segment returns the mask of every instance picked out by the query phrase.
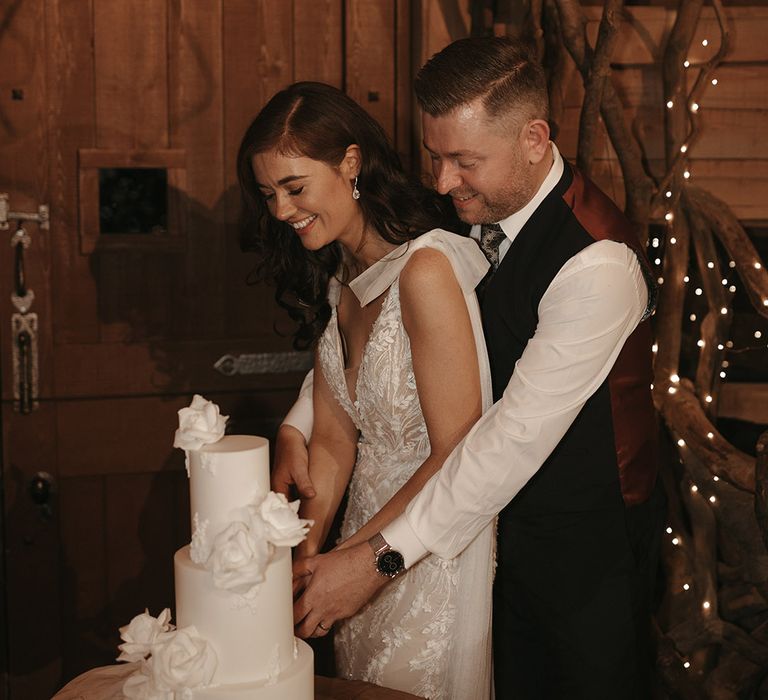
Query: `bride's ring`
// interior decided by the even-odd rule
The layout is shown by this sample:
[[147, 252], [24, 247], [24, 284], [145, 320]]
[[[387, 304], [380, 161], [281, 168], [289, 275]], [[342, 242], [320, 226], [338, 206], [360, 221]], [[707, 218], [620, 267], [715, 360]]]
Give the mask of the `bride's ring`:
[[328, 627], [325, 627], [320, 621], [317, 626], [321, 629], [326, 632], [330, 631], [332, 624]]

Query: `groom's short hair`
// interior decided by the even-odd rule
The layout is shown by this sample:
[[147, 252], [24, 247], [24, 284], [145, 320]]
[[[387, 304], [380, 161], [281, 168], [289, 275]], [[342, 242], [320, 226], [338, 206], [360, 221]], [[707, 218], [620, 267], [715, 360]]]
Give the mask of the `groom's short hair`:
[[507, 37], [473, 37], [455, 41], [430, 58], [417, 74], [414, 87], [419, 106], [430, 116], [441, 116], [480, 97], [487, 113], [491, 116], [503, 116], [513, 111], [522, 112], [526, 119], [548, 119], [549, 107], [546, 77], [543, 68], [520, 43]]

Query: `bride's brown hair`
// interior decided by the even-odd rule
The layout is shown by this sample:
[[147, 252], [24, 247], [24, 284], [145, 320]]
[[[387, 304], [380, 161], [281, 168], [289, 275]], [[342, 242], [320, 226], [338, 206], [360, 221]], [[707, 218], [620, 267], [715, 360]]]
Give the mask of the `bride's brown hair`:
[[337, 167], [351, 144], [357, 144], [361, 153], [361, 169], [357, 185], [361, 195], [358, 201], [366, 224], [371, 226], [388, 242], [400, 244], [436, 227], [457, 229], [458, 221], [451, 205], [404, 170], [382, 127], [361, 107], [343, 92], [329, 85], [313, 82], [298, 82], [275, 94], [259, 113], [245, 132], [237, 157], [237, 171], [242, 197], [241, 248], [257, 253], [256, 277], [276, 285], [275, 299], [298, 325], [293, 344], [298, 349], [308, 348], [322, 332], [330, 316], [327, 294], [329, 279], [343, 269], [340, 244], [334, 242], [316, 251], [306, 250], [291, 226], [270, 216], [264, 197], [256, 184], [252, 163], [254, 155], [274, 149], [283, 154], [303, 156]]

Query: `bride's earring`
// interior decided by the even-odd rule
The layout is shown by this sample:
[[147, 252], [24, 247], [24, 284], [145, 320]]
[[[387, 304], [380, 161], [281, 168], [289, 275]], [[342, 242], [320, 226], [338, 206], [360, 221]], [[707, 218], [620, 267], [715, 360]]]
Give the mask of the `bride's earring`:
[[358, 181], [358, 177], [356, 176], [354, 180], [353, 188], [352, 192], [352, 196], [354, 200], [359, 200], [361, 195], [359, 190], [357, 186]]

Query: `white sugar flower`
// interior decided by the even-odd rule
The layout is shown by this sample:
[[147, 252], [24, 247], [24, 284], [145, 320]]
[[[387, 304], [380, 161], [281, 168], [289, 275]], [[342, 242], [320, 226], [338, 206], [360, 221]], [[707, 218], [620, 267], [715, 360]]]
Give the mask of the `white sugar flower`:
[[224, 435], [225, 427], [228, 417], [220, 415], [218, 406], [195, 393], [190, 407], [179, 409], [179, 426], [174, 437], [174, 446], [185, 450], [199, 450], [203, 445], [218, 442]]
[[206, 567], [212, 571], [214, 585], [218, 588], [227, 590], [243, 595], [249, 593], [253, 587], [264, 581], [264, 573], [272, 554], [272, 547], [265, 536], [265, 525], [257, 518], [250, 518], [249, 522], [237, 521], [233, 522], [215, 538]]
[[284, 495], [273, 492], [269, 492], [258, 508], [258, 512], [266, 527], [266, 536], [269, 541], [276, 546], [295, 546], [305, 539], [307, 532], [313, 521], [298, 518], [299, 501], [297, 500], [289, 503]]
[[145, 608], [145, 612], [134, 617], [129, 624], [119, 629], [121, 637], [124, 643], [119, 646], [121, 653], [117, 659], [119, 661], [133, 662], [143, 660], [151, 651], [151, 647], [159, 635], [174, 629], [170, 622], [170, 610], [166, 607], [156, 619], [150, 615]]
[[157, 690], [166, 691], [178, 691], [210, 685], [217, 666], [217, 656], [211, 645], [199, 635], [194, 627], [190, 626], [165, 635], [153, 646], [151, 662], [152, 683]]

